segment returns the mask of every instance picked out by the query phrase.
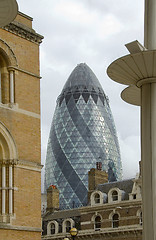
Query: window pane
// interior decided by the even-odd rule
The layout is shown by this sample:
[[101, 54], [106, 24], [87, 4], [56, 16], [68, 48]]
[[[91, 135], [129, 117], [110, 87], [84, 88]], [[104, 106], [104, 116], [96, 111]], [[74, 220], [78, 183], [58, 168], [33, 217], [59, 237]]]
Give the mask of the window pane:
[[53, 222], [51, 225], [51, 234], [55, 234], [55, 224]]
[[114, 214], [113, 217], [112, 221], [113, 220], [112, 222], [113, 228], [118, 228], [119, 226], [119, 215], [118, 214]]
[[100, 216], [97, 216], [95, 219], [95, 229], [100, 229], [101, 227], [101, 220]]
[[95, 194], [95, 203], [100, 203], [100, 195], [99, 194]]
[[118, 192], [117, 191], [113, 191], [112, 195], [112, 199], [113, 201], [117, 201], [118, 199]]
[[66, 224], [66, 232], [69, 232], [71, 228], [71, 224], [70, 221], [67, 221]]

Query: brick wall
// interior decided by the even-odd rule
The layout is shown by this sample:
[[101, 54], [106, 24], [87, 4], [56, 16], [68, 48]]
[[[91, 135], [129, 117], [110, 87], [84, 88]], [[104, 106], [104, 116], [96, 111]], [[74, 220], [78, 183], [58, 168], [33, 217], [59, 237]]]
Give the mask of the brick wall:
[[[2, 216], [0, 216], [0, 239], [11, 240], [37, 240], [41, 239], [41, 159], [40, 121], [40, 94], [39, 43], [36, 41], [29, 38], [30, 34], [23, 36], [17, 32], [17, 27], [11, 25], [11, 32], [9, 27], [4, 29], [0, 29], [0, 46], [3, 50], [0, 53], [4, 51], [6, 53], [0, 56], [0, 61], [4, 61], [2, 80], [4, 86], [2, 86], [5, 100], [5, 104], [0, 104], [0, 121], [6, 128], [14, 142], [16, 147], [18, 158], [16, 163], [13, 167], [13, 214], [10, 219], [10, 223], [1, 223]], [[23, 31], [29, 30], [29, 33], [34, 34], [38, 37], [36, 33], [31, 29], [32, 25], [32, 18], [20, 13], [15, 20], [15, 25], [18, 20], [21, 29], [23, 23]], [[9, 67], [14, 70], [14, 90], [15, 104], [9, 105], [10, 100], [9, 95], [9, 78]], [[8, 215], [9, 189], [6, 192], [6, 211], [7, 217], [11, 217]], [[8, 188], [9, 185], [8, 180], [9, 178], [8, 165], [6, 165], [6, 187]], [[2, 184], [1, 180], [2, 178], [2, 164], [0, 164], [0, 187]], [[2, 199], [2, 195], [0, 195], [0, 211], [1, 213]], [[2, 151], [0, 147], [0, 156]], [[10, 65], [12, 61], [14, 64]]]

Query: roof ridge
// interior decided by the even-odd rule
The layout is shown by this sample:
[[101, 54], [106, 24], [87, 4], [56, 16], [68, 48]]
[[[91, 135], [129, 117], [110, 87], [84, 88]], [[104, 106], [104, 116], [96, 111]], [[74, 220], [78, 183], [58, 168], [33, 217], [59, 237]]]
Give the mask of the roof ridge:
[[98, 186], [102, 185], [106, 185], [111, 184], [124, 182], [136, 179], [134, 178], [128, 178], [130, 179], [125, 179], [117, 181], [104, 183], [102, 184], [98, 184]]

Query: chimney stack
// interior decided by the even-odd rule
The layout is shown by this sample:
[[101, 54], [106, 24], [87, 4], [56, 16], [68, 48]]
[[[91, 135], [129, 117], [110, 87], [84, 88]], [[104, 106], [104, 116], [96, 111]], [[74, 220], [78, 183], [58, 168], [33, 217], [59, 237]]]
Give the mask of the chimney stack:
[[47, 211], [53, 212], [55, 210], [59, 210], [59, 191], [55, 185], [50, 185], [48, 189], [47, 190]]
[[93, 191], [96, 190], [97, 185], [102, 184], [108, 182], [108, 173], [105, 172], [107, 171], [103, 171], [102, 168], [102, 164], [101, 162], [97, 162], [96, 164], [96, 168], [97, 169], [93, 168], [88, 172], [88, 201], [90, 200], [90, 196]]

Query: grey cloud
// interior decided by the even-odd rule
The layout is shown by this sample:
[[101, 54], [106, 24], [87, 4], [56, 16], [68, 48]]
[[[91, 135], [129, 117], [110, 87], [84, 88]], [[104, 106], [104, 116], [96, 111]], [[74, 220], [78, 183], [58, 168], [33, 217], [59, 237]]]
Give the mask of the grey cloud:
[[[110, 63], [119, 57], [129, 53], [124, 46], [125, 43], [138, 39], [142, 44], [143, 40], [143, 0], [90, 0], [71, 0], [75, 3], [79, 2], [91, 13], [95, 12], [100, 17], [89, 25], [87, 22], [70, 21], [70, 16], [68, 19], [61, 16], [60, 12], [56, 12], [56, 5], [66, 1], [56, 0], [51, 1], [47, 0], [17, 0], [20, 6], [20, 10], [33, 17], [34, 19], [33, 25], [35, 30], [46, 37], [41, 45], [41, 74], [43, 78], [41, 81], [42, 127], [42, 160], [44, 163], [46, 152], [46, 145], [48, 138], [52, 117], [55, 107], [57, 97], [60, 93], [67, 78], [77, 63], [86, 62], [92, 69], [100, 81], [104, 89], [105, 93], [109, 96], [111, 108], [115, 119], [117, 131], [119, 132], [121, 144], [121, 149], [123, 157], [123, 161], [130, 161], [131, 157], [137, 165], [140, 158], [138, 153], [139, 151], [139, 108], [134, 107], [123, 102], [120, 97], [120, 92], [125, 87], [110, 80], [106, 74], [106, 69]], [[117, 31], [112, 31], [109, 35], [103, 34], [103, 36], [96, 33], [100, 23], [106, 15], [114, 16], [121, 25], [121, 29]], [[128, 164], [124, 164], [124, 171], [127, 171]], [[136, 139], [133, 143], [129, 139]], [[136, 171], [136, 169], [131, 170]]]

